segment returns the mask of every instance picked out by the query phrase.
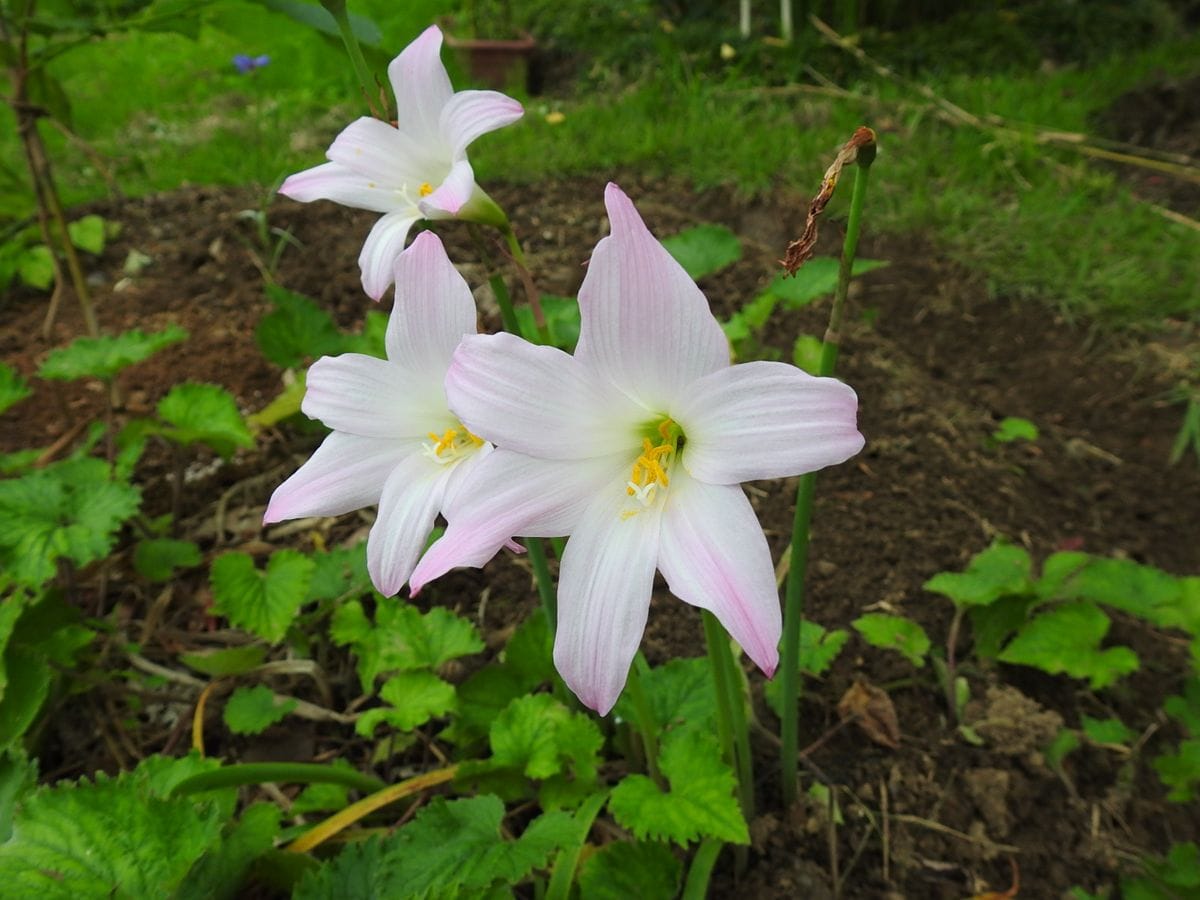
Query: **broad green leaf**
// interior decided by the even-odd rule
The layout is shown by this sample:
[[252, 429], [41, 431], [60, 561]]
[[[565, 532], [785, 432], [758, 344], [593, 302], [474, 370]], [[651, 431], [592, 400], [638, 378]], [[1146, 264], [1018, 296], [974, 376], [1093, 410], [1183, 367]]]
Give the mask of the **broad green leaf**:
[[20, 646], [9, 646], [4, 653], [4, 665], [7, 675], [3, 699], [0, 703], [0, 749], [6, 749], [20, 741], [32, 725], [46, 700], [51, 684], [52, 672], [43, 656]]
[[188, 336], [186, 330], [170, 324], [165, 330], [148, 334], [135, 329], [116, 336], [86, 337], [77, 339], [68, 346], [51, 352], [41, 366], [39, 376], [46, 379], [61, 380], [73, 380], [90, 376], [107, 382], [128, 366], [141, 362], [162, 349], [185, 340]]
[[386, 722], [403, 731], [410, 731], [435, 717], [443, 715], [456, 707], [455, 687], [427, 671], [405, 671], [393, 676], [386, 681], [380, 692], [380, 697], [389, 707], [368, 710], [356, 723], [356, 730], [360, 735], [371, 736], [379, 723]]
[[[281, 13], [296, 21], [340, 42], [340, 36], [335, 19], [326, 9], [315, 3], [298, 0], [254, 0], [259, 4], [275, 12]], [[354, 12], [348, 12], [350, 28], [361, 45], [377, 49], [383, 46], [383, 36], [379, 28], [372, 19]]]
[[68, 233], [72, 244], [79, 249], [97, 256], [103, 252], [106, 241], [106, 222], [100, 215], [90, 214], [68, 224]]
[[1168, 800], [1179, 803], [1191, 802], [1196, 794], [1196, 787], [1200, 785], [1200, 738], [1192, 738], [1181, 741], [1175, 753], [1161, 755], [1154, 759], [1153, 765], [1164, 785], [1170, 788]]
[[532, 779], [545, 779], [568, 770], [589, 787], [594, 783], [604, 737], [594, 722], [584, 715], [573, 712], [549, 694], [537, 694], [519, 698], [510, 704], [493, 723], [490, 735], [493, 756], [489, 762], [495, 765], [518, 769]]
[[557, 676], [552, 657], [553, 636], [548, 628], [544, 611], [539, 608], [532, 613], [515, 631], [502, 652], [503, 663], [520, 675], [531, 690], [539, 684], [551, 682]]
[[876, 647], [895, 650], [901, 653], [915, 666], [923, 666], [930, 647], [930, 640], [922, 627], [917, 623], [904, 617], [879, 613], [869, 613], [855, 620], [852, 624], [860, 633], [867, 642]]
[[274, 311], [263, 317], [255, 331], [256, 340], [263, 354], [270, 361], [283, 368], [294, 368], [323, 356], [341, 353], [346, 342], [329, 313], [321, 308], [311, 299], [276, 285], [267, 285], [266, 292], [275, 307]]
[[[539, 298], [545, 320], [549, 344], [569, 352], [573, 352], [578, 341], [580, 329], [580, 314], [578, 304], [574, 298], [543, 295]], [[523, 334], [532, 336], [538, 333], [533, 313], [528, 304], [523, 304], [516, 309], [518, 324]]]
[[[801, 673], [817, 679], [823, 676], [842, 650], [850, 634], [842, 629], [827, 630], [815, 622], [806, 619], [801, 621], [798, 660], [798, 667]], [[776, 714], [782, 716], [782, 679], [775, 678], [764, 684], [764, 697]]]
[[311, 555], [315, 568], [308, 592], [307, 601], [335, 600], [342, 597], [363, 595], [371, 591], [372, 587], [366, 566], [366, 540], [351, 547], [316, 552]]
[[821, 339], [809, 334], [799, 334], [796, 339], [793, 346], [792, 357], [793, 363], [798, 367], [811, 374], [815, 375], [819, 373], [821, 357], [823, 353], [824, 343]]
[[588, 857], [581, 867], [578, 881], [581, 900], [673, 900], [679, 892], [683, 865], [666, 843], [638, 841], [613, 841]]
[[[641, 674], [641, 683], [650, 705], [654, 720], [659, 731], [684, 726], [716, 729], [716, 693], [711, 664], [707, 657], [687, 659], [675, 659]], [[636, 722], [637, 718], [632, 699], [623, 691], [616, 708], [617, 714], [626, 721]]]
[[489, 890], [497, 884], [513, 888], [535, 869], [545, 868], [552, 853], [576, 836], [572, 817], [562, 812], [546, 813], [534, 820], [516, 840], [505, 840], [500, 832], [505, 807], [497, 797], [487, 795], [449, 801], [438, 797], [390, 837], [353, 844], [315, 874], [302, 881], [294, 895], [297, 900], [401, 900], [435, 898], [453, 900], [494, 896]]
[[205, 854], [193, 868], [172, 900], [213, 900], [217, 898], [233, 898], [246, 896], [243, 885], [252, 864], [271, 850], [279, 833], [281, 810], [273, 804], [258, 803], [245, 810], [239, 821], [226, 829], [218, 845]]
[[376, 678], [383, 674], [421, 669], [435, 669], [450, 660], [482, 651], [484, 645], [474, 625], [445, 608], [436, 607], [424, 614], [409, 604], [393, 598], [380, 598], [376, 604], [375, 623], [371, 623], [359, 602], [352, 601], [338, 608], [329, 631], [336, 644], [349, 644], [358, 657], [358, 669], [364, 690], [370, 691]]
[[236, 626], [273, 642], [278, 642], [283, 638], [301, 606], [305, 603], [308, 588], [315, 566], [312, 560], [295, 550], [281, 550], [272, 554], [265, 570], [258, 570], [250, 556], [240, 552], [229, 553], [217, 558], [212, 564], [210, 576], [214, 599], [214, 610], [228, 618]]
[[620, 826], [630, 830], [639, 840], [654, 839], [670, 840], [682, 846], [705, 837], [741, 844], [749, 844], [748, 829], [734, 794], [736, 780], [731, 769], [723, 762], [716, 738], [710, 731], [691, 728], [670, 731], [660, 747], [659, 768], [671, 788], [664, 793], [649, 776], [627, 775], [612, 791], [608, 808]]
[[1060, 586], [1058, 595], [1064, 598], [1086, 599], [1112, 607], [1164, 628], [1181, 628], [1194, 634], [1200, 631], [1200, 593], [1192, 594], [1189, 579], [1179, 578], [1156, 568], [1129, 560], [1092, 558]]
[[180, 661], [194, 670], [215, 677], [235, 676], [245, 674], [253, 670], [263, 663], [266, 655], [266, 648], [258, 644], [251, 644], [242, 646], [180, 654]]
[[17, 261], [17, 273], [23, 283], [39, 290], [48, 290], [54, 282], [54, 260], [50, 250], [44, 245], [39, 244], [25, 249]]
[[224, 457], [230, 457], [237, 447], [249, 447], [253, 445], [253, 439], [232, 395], [221, 386], [210, 384], [185, 383], [174, 386], [158, 404], [157, 411], [160, 418], [173, 428], [163, 430], [163, 435], [185, 446], [198, 442], [205, 444]]
[[1075, 678], [1088, 679], [1092, 689], [1104, 688], [1138, 668], [1139, 660], [1135, 653], [1126, 647], [1099, 648], [1110, 626], [1110, 619], [1094, 603], [1079, 601], [1062, 605], [1036, 616], [1025, 625], [998, 656], [999, 661], [1031, 666], [1051, 674], [1066, 674]]
[[745, 305], [728, 320], [722, 326], [727, 338], [734, 343], [748, 339], [754, 333], [761, 329], [773, 311], [778, 301], [775, 295], [768, 293], [759, 296]]
[[992, 439], [999, 443], [1010, 443], [1018, 441], [1036, 441], [1039, 436], [1039, 431], [1036, 425], [1027, 419], [1016, 417], [1004, 417], [992, 434]]
[[37, 786], [37, 762], [28, 758], [24, 750], [20, 748], [12, 748], [0, 754], [0, 843], [8, 841], [11, 836], [13, 815], [17, 802]]
[[14, 369], [4, 363], [0, 363], [0, 415], [4, 412], [23, 399], [29, 396], [33, 393], [27, 383]]
[[944, 595], [958, 607], [985, 606], [1004, 596], [1030, 593], [1032, 589], [1031, 571], [1032, 567], [1028, 553], [1019, 547], [997, 542], [972, 558], [965, 572], [959, 573], [945, 572], [937, 574], [923, 585], [926, 590]]
[[388, 316], [379, 310], [371, 309], [366, 312], [361, 333], [357, 334], [343, 334], [343, 352], [354, 352], [381, 358], [386, 358], [386, 330], [388, 322]]
[[136, 546], [133, 557], [134, 568], [144, 577], [153, 582], [162, 582], [172, 579], [176, 569], [197, 567], [202, 559], [198, 545], [189, 541], [160, 538], [140, 541]]
[[115, 542], [116, 534], [124, 522], [137, 512], [141, 497], [136, 488], [124, 483], [109, 481], [108, 468], [101, 459], [83, 458], [64, 462], [12, 479], [0, 481], [0, 564], [16, 582], [30, 586], [41, 585], [55, 576], [57, 560], [65, 557], [80, 567], [106, 556]]
[[[777, 275], [768, 287], [766, 292], [778, 298], [788, 310], [800, 308], [823, 296], [832, 294], [836, 288], [840, 261], [832, 257], [815, 257], [803, 263], [794, 276]], [[853, 275], [857, 276], [888, 265], [886, 261], [863, 259], [856, 259], [853, 266]]]
[[[292, 803], [291, 814], [300, 815], [315, 812], [341, 810], [349, 804], [348, 789], [345, 785], [331, 783], [314, 783], [305, 787]], [[337, 758], [333, 765], [344, 765], [349, 768], [345, 761]]]
[[277, 702], [272, 691], [261, 684], [251, 687], [238, 687], [226, 702], [223, 713], [223, 719], [230, 731], [236, 734], [258, 734], [287, 716], [296, 707], [296, 700]]
[[1174, 718], [1193, 736], [1200, 736], [1200, 676], [1194, 675], [1185, 681], [1182, 694], [1169, 697], [1163, 704], [1163, 710], [1169, 715]]
[[1092, 742], [1100, 744], [1126, 745], [1136, 737], [1136, 733], [1127, 727], [1119, 718], [1097, 719], [1084, 715], [1081, 719], [1081, 726], [1082, 730]]
[[740, 240], [728, 229], [719, 225], [708, 224], [693, 227], [662, 240], [663, 245], [694, 281], [715, 273], [741, 259], [743, 251]]

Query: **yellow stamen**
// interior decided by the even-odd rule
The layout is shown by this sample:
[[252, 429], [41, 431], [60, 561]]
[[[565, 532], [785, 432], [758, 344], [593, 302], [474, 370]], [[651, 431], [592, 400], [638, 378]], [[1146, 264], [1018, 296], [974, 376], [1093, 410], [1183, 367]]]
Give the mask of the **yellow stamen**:
[[428, 432], [427, 436], [431, 443], [425, 445], [425, 454], [434, 461], [443, 464], [455, 461], [463, 455], [478, 448], [484, 443], [483, 439], [475, 435], [465, 428], [459, 429], [449, 428], [440, 436], [435, 432]]
[[668, 471], [672, 457], [677, 448], [678, 437], [677, 430], [670, 420], [666, 420], [658, 425], [658, 431], [664, 441], [656, 446], [650, 438], [643, 438], [642, 451], [633, 464], [626, 488], [627, 495], [635, 498], [644, 506], [649, 506], [654, 500], [659, 488], [668, 488], [670, 481]]
[[434, 192], [433, 186], [427, 182], [423, 182], [419, 188], [419, 195], [424, 198]]

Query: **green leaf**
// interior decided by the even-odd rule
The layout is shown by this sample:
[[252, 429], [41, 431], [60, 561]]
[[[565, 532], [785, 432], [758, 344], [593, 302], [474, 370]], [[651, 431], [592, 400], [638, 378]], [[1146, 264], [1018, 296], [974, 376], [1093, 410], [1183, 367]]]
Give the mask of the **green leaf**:
[[4, 363], [0, 363], [0, 415], [23, 399], [29, 396], [33, 393], [27, 383], [14, 369]]
[[497, 797], [487, 795], [457, 800], [435, 799], [392, 836], [353, 845], [298, 886], [295, 900], [373, 900], [384, 897], [394, 900], [413, 898], [471, 898], [487, 896], [492, 885], [515, 886], [535, 869], [545, 867], [551, 854], [575, 835], [573, 817], [561, 812], [547, 813], [534, 820], [515, 841], [504, 840], [500, 832], [505, 807]]
[[0, 749], [6, 749], [20, 741], [32, 725], [48, 696], [51, 683], [52, 673], [44, 656], [19, 646], [9, 646], [4, 653], [4, 667], [7, 674], [3, 699], [0, 703]]
[[355, 546], [315, 552], [311, 555], [315, 568], [308, 592], [307, 601], [334, 600], [351, 596], [360, 596], [371, 591], [372, 587], [366, 564], [366, 540], [361, 540]]
[[671, 900], [677, 896], [682, 876], [682, 864], [667, 844], [656, 842], [613, 841], [589, 856], [582, 866], [579, 875], [580, 900], [626, 900], [635, 896], [639, 900]]
[[1044, 755], [1047, 762], [1053, 769], [1059, 769], [1066, 757], [1081, 746], [1081, 740], [1075, 731], [1063, 728], [1059, 731], [1051, 742], [1044, 750]]
[[810, 374], [815, 375], [819, 373], [821, 356], [823, 352], [824, 344], [822, 340], [812, 335], [806, 334], [799, 334], [796, 339], [793, 346], [792, 358], [795, 365]]
[[1081, 727], [1088, 739], [1097, 744], [1126, 745], [1136, 737], [1136, 733], [1127, 727], [1119, 718], [1097, 719], [1084, 715], [1081, 720]]
[[227, 827], [218, 846], [212, 849], [193, 867], [184, 883], [171, 900], [209, 900], [245, 896], [246, 892], [241, 889], [248, 873], [255, 861], [270, 851], [279, 832], [281, 810], [273, 804], [258, 803], [245, 810], [240, 820], [232, 828]]
[[[641, 674], [642, 688], [648, 700], [655, 723], [659, 731], [686, 725], [710, 729], [716, 729], [716, 693], [711, 663], [707, 657], [675, 659]], [[637, 722], [637, 715], [631, 698], [624, 691], [618, 701], [616, 712], [624, 721]]]
[[[800, 308], [823, 296], [832, 294], [836, 288], [840, 261], [832, 257], [814, 257], [804, 263], [794, 276], [777, 275], [769, 286], [767, 292], [778, 298], [788, 310]], [[863, 259], [856, 259], [853, 266], [853, 275], [857, 276], [888, 265], [886, 261]]]
[[144, 360], [162, 349], [185, 340], [188, 336], [186, 330], [170, 324], [165, 330], [148, 334], [135, 329], [113, 337], [108, 336], [79, 338], [66, 347], [51, 351], [39, 370], [39, 377], [56, 380], [72, 380], [88, 377], [109, 381], [125, 368]]
[[[580, 314], [577, 301], [573, 298], [548, 295], [542, 295], [539, 299], [543, 312], [548, 333], [548, 344], [573, 353], [578, 340], [580, 329]], [[518, 324], [523, 334], [532, 335], [538, 333], [532, 310], [526, 303], [516, 309]]]
[[307, 591], [315, 566], [312, 560], [295, 550], [281, 550], [272, 554], [265, 571], [256, 570], [252, 557], [244, 553], [234, 552], [218, 557], [212, 564], [210, 576], [214, 599], [214, 610], [228, 618], [236, 626], [273, 642], [278, 642], [283, 638], [301, 606], [305, 603]]
[[[275, 12], [281, 13], [296, 21], [340, 42], [340, 36], [335, 19], [326, 9], [319, 5], [298, 0], [254, 0], [259, 4]], [[383, 37], [379, 28], [372, 19], [350, 11], [348, 15], [351, 29], [359, 43], [367, 47], [378, 49], [383, 46]]]
[[710, 732], [692, 728], [670, 731], [660, 747], [659, 768], [671, 788], [664, 793], [647, 775], [627, 775], [612, 791], [608, 808], [620, 826], [629, 830], [639, 839], [661, 839], [674, 841], [682, 846], [705, 837], [741, 844], [749, 844], [748, 829], [734, 794], [736, 781], [732, 771], [722, 760], [716, 737]]
[[338, 329], [331, 315], [309, 298], [276, 285], [268, 285], [265, 290], [275, 307], [274, 311], [263, 317], [255, 331], [256, 340], [262, 352], [270, 361], [283, 368], [295, 368], [317, 358], [342, 352], [346, 341]]
[[297, 705], [295, 699], [279, 703], [274, 696], [273, 692], [263, 685], [258, 685], [249, 688], [240, 687], [235, 690], [225, 705], [223, 715], [224, 721], [230, 731], [236, 734], [258, 734], [287, 716]]
[[1005, 417], [999, 424], [992, 434], [992, 439], [999, 443], [1010, 443], [1018, 441], [1036, 441], [1039, 436], [1039, 431], [1036, 425], [1027, 419], [1016, 417]]
[[[849, 633], [842, 629], [827, 630], [817, 623], [804, 618], [801, 622], [798, 660], [798, 668], [801, 673], [814, 678], [822, 677], [840, 653], [849, 637]], [[782, 716], [782, 679], [776, 678], [764, 684], [764, 696], [770, 706], [778, 715]]]
[[745, 305], [726, 322], [722, 326], [728, 339], [734, 342], [746, 340], [755, 332], [762, 328], [777, 304], [777, 299], [773, 294], [767, 293], [759, 296]]
[[232, 395], [221, 386], [210, 384], [185, 383], [174, 386], [158, 404], [157, 411], [160, 418], [173, 427], [162, 432], [167, 437], [185, 446], [198, 442], [206, 444], [223, 457], [229, 457], [237, 447], [249, 447], [253, 445], [253, 439]]
[[17, 273], [23, 283], [39, 290], [48, 290], [53, 283], [55, 275], [54, 260], [50, 249], [44, 245], [39, 244], [25, 249], [17, 259]]
[[1191, 803], [1196, 796], [1196, 788], [1200, 783], [1200, 738], [1191, 738], [1181, 742], [1175, 753], [1158, 756], [1153, 760], [1153, 765], [1164, 785], [1170, 788], [1168, 800], [1179, 803]]
[[140, 541], [135, 548], [133, 559], [134, 568], [144, 577], [152, 582], [168, 581], [174, 576], [176, 569], [200, 566], [202, 557], [198, 545], [190, 541], [160, 538]]
[[895, 650], [901, 653], [915, 666], [923, 666], [930, 647], [930, 640], [922, 627], [917, 623], [904, 617], [878, 613], [869, 613], [855, 620], [852, 624], [860, 633], [867, 642], [876, 647]]
[[90, 214], [68, 224], [68, 233], [72, 244], [79, 249], [97, 256], [103, 252], [106, 241], [106, 222], [100, 215]]
[[349, 644], [358, 657], [358, 669], [364, 690], [370, 691], [376, 678], [387, 673], [436, 668], [453, 659], [480, 652], [484, 646], [475, 627], [468, 621], [441, 607], [436, 607], [423, 614], [413, 606], [393, 598], [381, 598], [377, 601], [375, 624], [371, 623], [359, 602], [352, 601], [339, 608], [333, 618], [330, 633], [336, 644]]
[[[314, 812], [340, 810], [349, 805], [348, 788], [344, 785], [332, 783], [315, 783], [306, 787], [292, 802], [291, 814], [300, 815]], [[344, 760], [335, 759], [333, 765], [338, 766], [350, 767]]]
[[37, 786], [37, 762], [27, 757], [23, 749], [15, 748], [0, 754], [0, 843], [6, 842], [11, 838], [13, 815], [17, 802]]
[[371, 736], [379, 723], [386, 722], [403, 731], [410, 731], [437, 716], [442, 716], [456, 707], [455, 687], [427, 671], [407, 671], [388, 678], [380, 692], [380, 698], [391, 707], [368, 710], [356, 723], [356, 732], [364, 736]]
[[1004, 596], [1028, 594], [1032, 591], [1032, 566], [1028, 553], [1020, 547], [997, 542], [972, 558], [965, 572], [959, 573], [944, 572], [936, 575], [924, 584], [926, 590], [947, 596], [957, 607], [985, 606]]
[[693, 227], [661, 240], [663, 245], [694, 281], [715, 273], [742, 258], [742, 244], [734, 233], [720, 225], [707, 224]]
[[180, 654], [180, 661], [194, 670], [213, 677], [222, 677], [246, 674], [262, 664], [266, 655], [266, 648], [257, 644]]
[[15, 479], [0, 481], [0, 564], [16, 582], [36, 587], [56, 575], [56, 563], [62, 557], [82, 566], [108, 555], [122, 524], [136, 512], [140, 503], [140, 495], [136, 488], [124, 483], [108, 481], [108, 469], [103, 461], [91, 457], [63, 462]]
[[1200, 631], [1200, 591], [1194, 591], [1193, 579], [1179, 578], [1156, 568], [1130, 560], [1085, 558], [1086, 564], [1077, 568], [1070, 578], [1059, 585], [1058, 595], [1064, 598], [1086, 599], [1118, 609], [1163, 628], [1180, 628], [1195, 634]]
[[999, 661], [1031, 666], [1051, 674], [1064, 673], [1075, 678], [1088, 679], [1093, 690], [1105, 687], [1138, 668], [1139, 662], [1135, 653], [1127, 647], [1113, 647], [1101, 651], [1100, 644], [1110, 626], [1110, 619], [1094, 603], [1079, 601], [1065, 604], [1038, 615], [1025, 625], [998, 656]]

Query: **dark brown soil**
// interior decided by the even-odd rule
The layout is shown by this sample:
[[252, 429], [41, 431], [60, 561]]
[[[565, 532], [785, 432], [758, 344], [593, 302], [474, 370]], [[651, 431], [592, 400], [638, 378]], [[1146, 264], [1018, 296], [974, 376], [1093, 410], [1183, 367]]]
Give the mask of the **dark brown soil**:
[[[845, 627], [867, 609], [898, 612], [920, 621], [936, 643], [945, 641], [949, 604], [921, 588], [931, 574], [962, 565], [999, 534], [1025, 546], [1038, 561], [1061, 547], [1131, 557], [1179, 574], [1200, 573], [1200, 472], [1193, 463], [1166, 466], [1181, 410], [1164, 401], [1171, 382], [1145, 347], [1069, 326], [1038, 306], [990, 296], [981, 282], [920, 239], [866, 236], [859, 253], [891, 263], [855, 284], [839, 374], [858, 390], [866, 449], [856, 460], [820, 475], [808, 599], [809, 615], [826, 627]], [[837, 723], [837, 701], [857, 677], [888, 688], [904, 736], [897, 751], [871, 743], [855, 728], [840, 729], [811, 753], [804, 779], [828, 778], [844, 818], [832, 841], [822, 808], [786, 813], [777, 798], [771, 713], [760, 707], [758, 819], [745, 880], [735, 888], [728, 855], [718, 870], [712, 896], [827, 898], [835, 869], [846, 897], [956, 898], [1010, 887], [1015, 860], [1024, 897], [1057, 897], [1074, 884], [1097, 890], [1139, 855], [1200, 833], [1200, 811], [1168, 803], [1146, 762], [1177, 736], [1155, 718], [1163, 697], [1178, 690], [1187, 666], [1183, 642], [1121, 619], [1112, 636], [1140, 651], [1144, 668], [1119, 689], [1097, 696], [1074, 682], [1015, 668], [967, 669], [984, 746], [973, 747], [957, 736], [931, 675], [853, 638], [829, 677], [806, 688], [802, 740], [812, 742]], [[185, 326], [192, 339], [122, 376], [128, 413], [146, 412], [177, 379], [218, 382], [234, 392], [247, 412], [262, 408], [280, 390], [282, 374], [259, 355], [252, 332], [265, 310], [261, 248], [240, 212], [254, 204], [250, 190], [205, 188], [97, 208], [125, 229], [91, 269], [104, 328]], [[196, 459], [184, 508], [186, 528], [212, 554], [234, 546], [259, 554], [286, 543], [311, 547], [314, 533], [282, 527], [264, 534], [257, 524], [272, 488], [312, 449], [316, 435], [289, 427], [271, 430], [227, 465]], [[744, 259], [700, 284], [721, 316], [753, 297], [775, 272], [775, 260], [802, 225], [802, 197], [752, 203], [720, 191], [703, 194], [630, 176], [618, 179], [659, 236], [701, 221], [723, 223], [745, 239]], [[332, 206], [279, 202], [271, 210], [271, 225], [288, 229], [304, 247], [285, 251], [276, 276], [282, 285], [317, 298], [345, 326], [354, 326], [370, 306], [359, 286], [355, 259], [372, 217]], [[590, 249], [606, 231], [600, 179], [493, 190], [517, 224], [542, 291], [572, 294]], [[69, 775], [129, 763], [141, 754], [186, 748], [191, 699], [182, 697], [174, 721], [112, 722], [122, 692], [110, 687], [101, 699], [67, 706], [45, 731], [42, 771]], [[171, 666], [179, 650], [224, 638], [206, 614], [207, 586], [199, 576], [156, 598], [124, 576], [118, 558], [97, 613], [115, 609], [146, 657]], [[504, 556], [480, 572], [455, 573], [430, 588], [422, 603], [446, 603], [481, 621], [492, 642], [536, 604], [524, 563]], [[47, 445], [104, 408], [100, 390], [35, 381], [37, 395], [0, 418], [0, 450]], [[1109, 709], [1137, 731], [1155, 729], [1130, 780], [1117, 754], [1090, 748], [1068, 757], [1064, 778], [1050, 770], [1039, 753], [1058, 728]], [[272, 746], [216, 736], [209, 752], [246, 756], [344, 757], [367, 766], [370, 749], [347, 725], [289, 725]], [[698, 615], [659, 589], [643, 646], [651, 662], [704, 652]], [[45, 298], [22, 293], [3, 300], [2, 357], [31, 377], [49, 346], [37, 339]], [[789, 538], [793, 481], [748, 486], [777, 559]], [[827, 306], [774, 316], [763, 343], [786, 360], [797, 332], [822, 333]], [[1042, 431], [1037, 442], [992, 446], [987, 438], [1005, 415], [1031, 419]], [[167, 459], [161, 453], [147, 460], [146, 507], [158, 513], [168, 508]], [[343, 660], [328, 660], [337, 702], [348, 703], [359, 691]], [[352, 515], [317, 536], [331, 542], [362, 535], [368, 519]], [[443, 233], [456, 260], [477, 259], [464, 231], [451, 225]], [[55, 329], [55, 346], [81, 332], [68, 298]], [[121, 265], [133, 248], [154, 260], [142, 274], [122, 282]], [[832, 254], [840, 239], [836, 222], [825, 224], [821, 250]], [[473, 287], [486, 281], [479, 265], [462, 266]], [[225, 495], [221, 529], [214, 526], [215, 500]], [[499, 324], [484, 295], [485, 325]]]

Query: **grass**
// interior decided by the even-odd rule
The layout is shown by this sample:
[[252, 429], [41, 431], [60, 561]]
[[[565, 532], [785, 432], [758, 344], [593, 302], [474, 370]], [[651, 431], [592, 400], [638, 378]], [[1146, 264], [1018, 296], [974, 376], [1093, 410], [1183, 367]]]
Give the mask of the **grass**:
[[[523, 124], [482, 138], [471, 155], [480, 179], [524, 182], [622, 169], [684, 176], [698, 186], [731, 185], [748, 194], [785, 188], [810, 195], [833, 152], [859, 123], [873, 124], [881, 135], [866, 228], [889, 232], [928, 231], [947, 252], [984, 273], [997, 293], [1042, 298], [1063, 313], [1113, 324], [1155, 324], [1165, 316], [1200, 317], [1200, 236], [1134, 199], [1111, 171], [1064, 151], [1036, 145], [1031, 136], [1005, 137], [949, 124], [932, 116], [919, 95], [850, 66], [846, 85], [857, 97], [839, 98], [760, 91], [745, 63], [737, 74], [701, 73], [682, 56], [663, 55], [654, 74], [609, 91], [559, 99], [533, 98]], [[273, 185], [285, 173], [316, 164], [334, 133], [363, 110], [340, 48], [291, 21], [251, 5], [217, 6], [216, 18], [195, 42], [170, 34], [132, 35], [81, 48], [55, 65], [74, 102], [76, 128], [107, 160], [120, 187], [132, 195], [194, 183]], [[965, 108], [1055, 129], [1092, 131], [1093, 117], [1124, 92], [1159, 77], [1200, 72], [1200, 39], [1179, 39], [1089, 66], [1053, 71], [941, 75], [929, 86]], [[446, 6], [429, 0], [398, 11], [384, 0], [356, 6], [377, 19], [390, 49], [402, 47]], [[104, 186], [88, 156], [56, 135], [52, 142], [67, 201], [77, 203], [103, 194]], [[236, 52], [271, 54], [272, 64], [249, 77], [237, 75], [228, 61]], [[0, 143], [0, 162], [14, 182], [21, 165], [15, 140]], [[7, 213], [29, 214], [28, 195], [9, 190]], [[559, 125], [544, 120], [551, 109], [566, 114]]]

